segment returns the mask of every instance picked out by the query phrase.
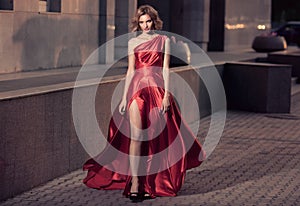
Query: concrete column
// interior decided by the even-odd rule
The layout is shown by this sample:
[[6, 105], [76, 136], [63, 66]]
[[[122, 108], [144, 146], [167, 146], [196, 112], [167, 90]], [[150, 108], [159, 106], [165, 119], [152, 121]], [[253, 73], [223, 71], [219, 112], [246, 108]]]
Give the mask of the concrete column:
[[208, 51], [224, 51], [224, 29], [225, 9], [225, 3], [227, 3], [223, 0], [211, 0], [210, 3], [210, 17], [209, 22], [210, 20], [209, 31], [209, 36]]
[[[135, 13], [137, 6], [137, 0], [116, 0], [115, 7], [115, 37], [126, 34], [131, 31], [130, 30], [130, 26], [131, 20]], [[127, 46], [128, 42], [126, 38], [125, 37], [123, 41], [121, 41], [115, 42], [115, 59], [119, 59], [120, 57], [128, 55], [127, 54]]]
[[116, 0], [115, 7], [115, 24], [116, 28], [115, 31], [115, 35], [117, 36], [128, 33], [130, 31], [129, 26], [131, 19], [134, 15], [137, 7], [137, 0]]
[[205, 50], [207, 50], [207, 46], [209, 33], [209, 12], [210, 0], [191, 0], [187, 1], [177, 0], [173, 0], [171, 4], [171, 11], [172, 15], [171, 20], [171, 31], [178, 34], [183, 36], [191, 40]]
[[132, 23], [131, 22], [131, 20], [134, 16], [137, 8], [137, 0], [127, 0], [129, 1], [128, 5], [129, 3], [128, 8], [128, 24]]
[[[100, 0], [99, 10], [100, 12], [99, 25], [98, 30], [99, 28], [99, 46], [103, 45], [104, 44], [108, 41], [113, 39], [115, 36], [115, 0]], [[99, 63], [103, 64], [107, 63], [111, 63], [114, 59], [114, 48], [113, 44], [109, 44], [99, 50]]]
[[[108, 41], [113, 40], [113, 39], [115, 36], [115, 0], [107, 0], [107, 4], [106, 7], [107, 11], [106, 28], [106, 41]], [[106, 63], [110, 63], [114, 61], [114, 44], [108, 44], [106, 47]]]

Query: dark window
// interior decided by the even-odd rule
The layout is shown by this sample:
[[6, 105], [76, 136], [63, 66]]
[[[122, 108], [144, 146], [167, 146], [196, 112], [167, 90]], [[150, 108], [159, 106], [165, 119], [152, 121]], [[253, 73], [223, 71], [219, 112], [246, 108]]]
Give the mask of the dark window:
[[50, 4], [49, 9], [50, 12], [61, 12], [61, 0], [50, 0]]
[[39, 11], [42, 12], [61, 12], [61, 0], [40, 0], [39, 3]]
[[0, 10], [13, 10], [13, 0], [0, 0]]

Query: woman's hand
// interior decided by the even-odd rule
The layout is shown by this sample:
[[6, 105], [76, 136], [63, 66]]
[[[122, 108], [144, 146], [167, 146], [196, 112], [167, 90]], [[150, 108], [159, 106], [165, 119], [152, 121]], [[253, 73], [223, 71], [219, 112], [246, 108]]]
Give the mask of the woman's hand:
[[126, 99], [122, 99], [122, 100], [119, 106], [119, 111], [121, 115], [125, 115], [124, 114], [126, 110], [126, 107], [127, 103]]
[[169, 109], [170, 104], [169, 99], [169, 97], [165, 96], [162, 101], [161, 111], [162, 113], [166, 113]]

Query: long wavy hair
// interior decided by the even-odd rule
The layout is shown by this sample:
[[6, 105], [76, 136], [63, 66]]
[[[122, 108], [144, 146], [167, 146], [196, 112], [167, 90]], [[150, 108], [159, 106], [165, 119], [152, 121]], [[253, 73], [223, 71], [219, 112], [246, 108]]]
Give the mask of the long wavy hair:
[[159, 17], [158, 13], [152, 6], [148, 5], [141, 5], [137, 10], [135, 15], [132, 19], [130, 27], [132, 32], [141, 31], [141, 29], [139, 25], [139, 20], [142, 15], [144, 15], [148, 14], [153, 22], [152, 28], [150, 29], [155, 30], [161, 30], [163, 25], [163, 22]]

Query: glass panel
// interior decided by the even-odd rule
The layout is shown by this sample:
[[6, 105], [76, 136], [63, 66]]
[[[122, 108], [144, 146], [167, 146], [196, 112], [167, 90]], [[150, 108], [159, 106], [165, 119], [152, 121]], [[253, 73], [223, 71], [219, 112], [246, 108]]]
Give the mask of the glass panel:
[[0, 10], [13, 10], [13, 0], [0, 0]]

